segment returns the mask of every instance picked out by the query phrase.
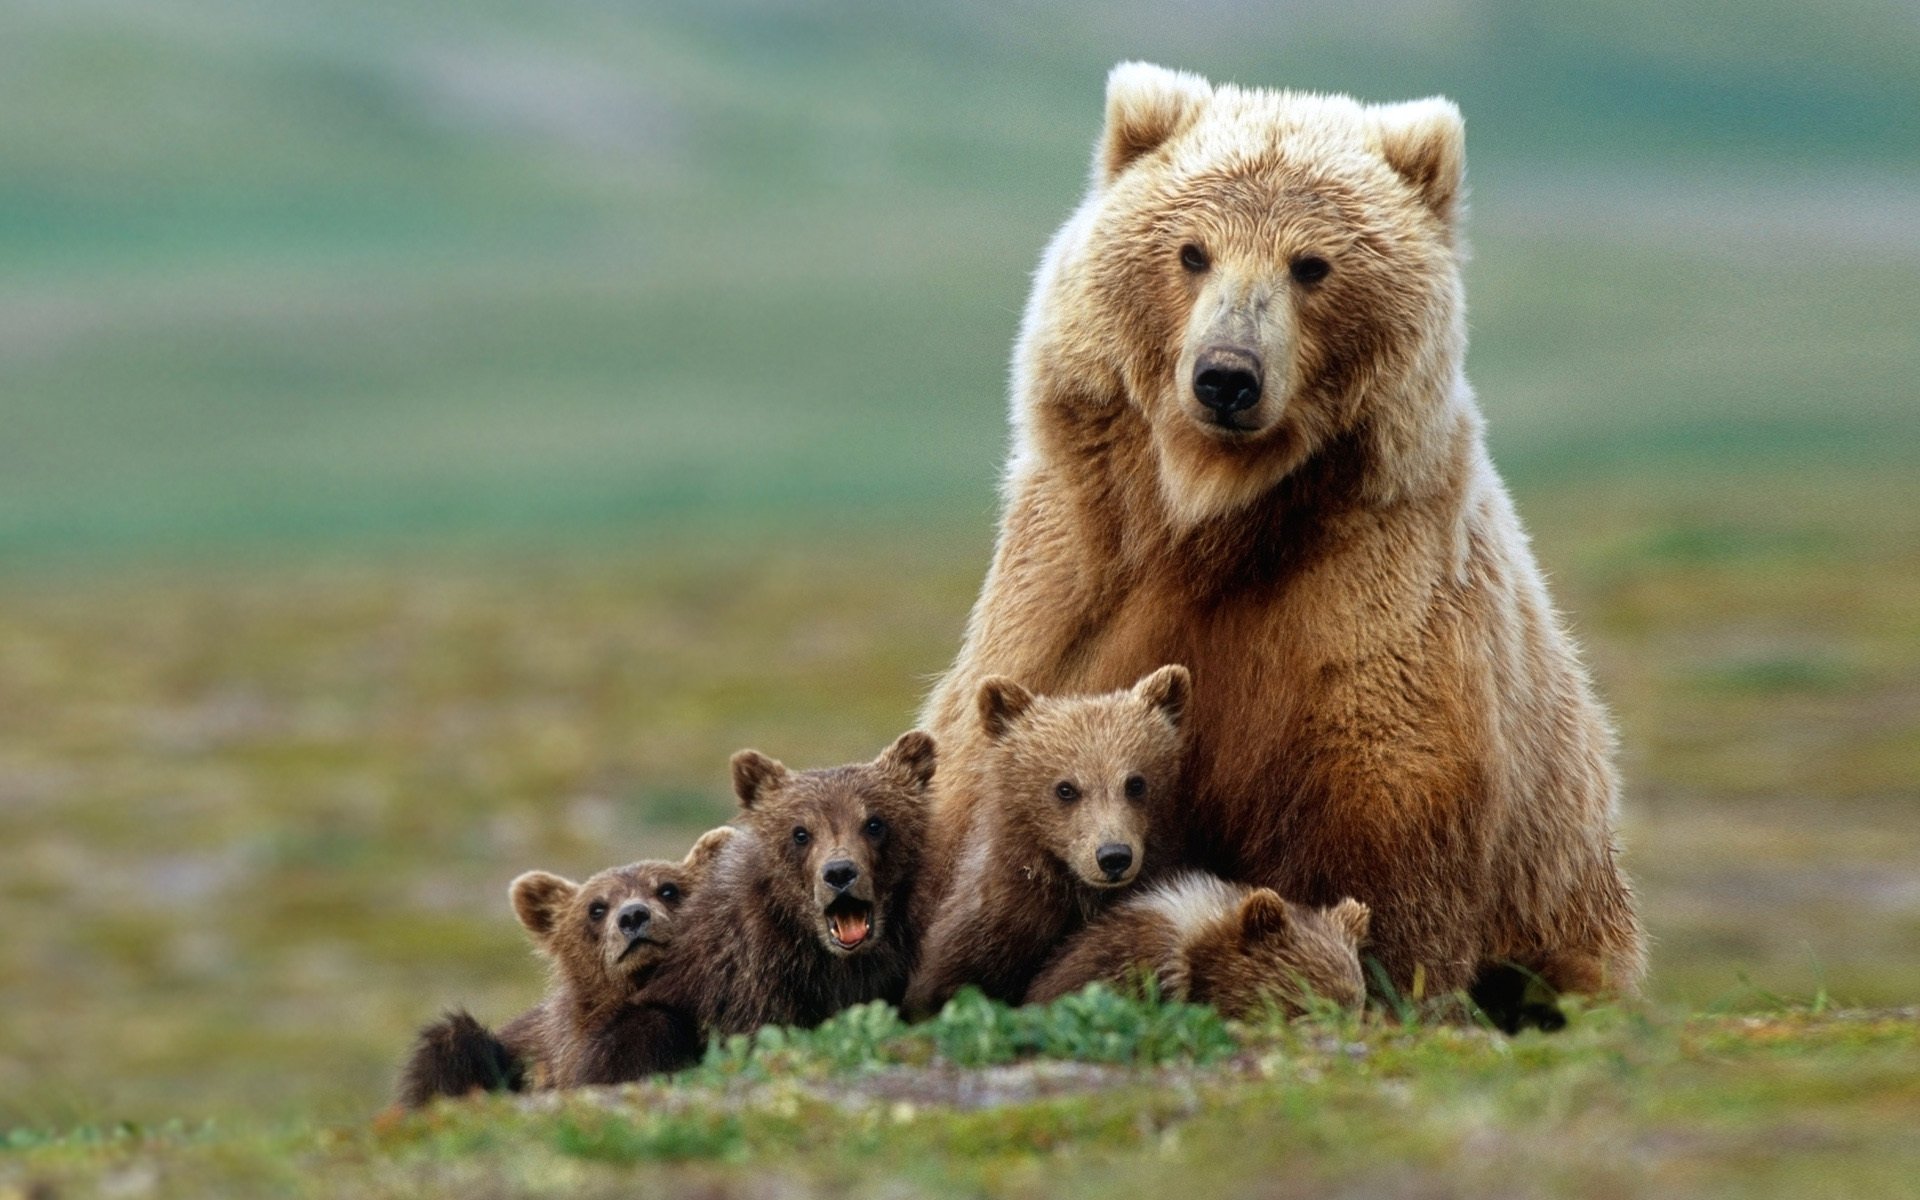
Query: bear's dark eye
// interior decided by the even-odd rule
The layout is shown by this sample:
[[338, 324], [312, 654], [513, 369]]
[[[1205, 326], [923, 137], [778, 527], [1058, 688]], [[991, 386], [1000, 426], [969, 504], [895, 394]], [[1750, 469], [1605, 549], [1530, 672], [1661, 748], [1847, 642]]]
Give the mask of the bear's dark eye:
[[1139, 799], [1145, 796], [1148, 785], [1144, 777], [1137, 773], [1128, 777], [1124, 784], [1125, 795], [1131, 799]]
[[1330, 264], [1322, 257], [1307, 255], [1294, 258], [1289, 266], [1293, 279], [1302, 284], [1316, 283], [1327, 277], [1331, 269]]
[[810, 833], [803, 827], [796, 827], [793, 831], [792, 838], [795, 845], [804, 846], [808, 844], [810, 840]]
[[871, 838], [877, 839], [886, 833], [887, 825], [881, 818], [872, 817], [865, 824], [864, 829], [867, 836]]
[[681, 893], [679, 888], [670, 882], [658, 888], [656, 892], [657, 897], [664, 902], [675, 903], [680, 899]]
[[590, 920], [597, 922], [603, 919], [609, 910], [608, 903], [596, 901], [589, 908], [588, 913]]
[[1190, 272], [1197, 273], [1206, 271], [1210, 265], [1210, 260], [1205, 250], [1196, 244], [1188, 243], [1181, 247], [1179, 255], [1182, 266]]
[[1080, 796], [1079, 789], [1069, 782], [1062, 781], [1056, 784], [1054, 791], [1059, 800], [1065, 803], [1071, 803], [1078, 800]]

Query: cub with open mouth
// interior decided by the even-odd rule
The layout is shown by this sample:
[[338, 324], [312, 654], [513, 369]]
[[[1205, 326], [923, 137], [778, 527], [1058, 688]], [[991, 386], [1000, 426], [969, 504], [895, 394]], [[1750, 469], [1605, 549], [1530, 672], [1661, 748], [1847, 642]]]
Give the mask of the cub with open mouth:
[[920, 868], [928, 793], [935, 766], [935, 746], [928, 734], [906, 732], [872, 762], [797, 772], [756, 751], [743, 750], [732, 759], [733, 786], [742, 810], [733, 821], [737, 833], [715, 864], [700, 898], [687, 912], [683, 936], [701, 948], [697, 953], [673, 956], [575, 1066], [568, 1083], [620, 1083], [696, 1062], [709, 1036], [748, 1032], [767, 1024], [813, 1026], [847, 1007], [877, 999], [897, 1004], [903, 997], [917, 941], [910, 903]]
[[439, 1096], [456, 1097], [480, 1091], [541, 1089], [575, 1073], [578, 1052], [658, 971], [684, 923], [683, 908], [702, 886], [710, 866], [735, 831], [725, 825], [701, 837], [682, 862], [647, 860], [599, 872], [580, 884], [544, 871], [527, 872], [514, 880], [508, 893], [516, 915], [552, 968], [552, 985], [542, 1002], [493, 1033], [462, 1009], [421, 1031], [403, 1068], [397, 1091], [398, 1103], [414, 1109]]
[[939, 893], [923, 897], [927, 934], [904, 1007], [911, 1017], [931, 1016], [963, 985], [975, 985], [990, 997], [1016, 1003], [1059, 942], [1080, 928], [1144, 870], [1151, 851], [1150, 831], [1167, 826], [1162, 810], [1175, 799], [1182, 751], [1181, 723], [1192, 685], [1186, 668], [1169, 664], [1140, 679], [1131, 689], [1096, 695], [1036, 696], [1006, 677], [988, 677], [977, 690], [978, 721], [989, 749], [978, 776], [943, 782], [963, 793], [942, 809], [951, 827], [938, 830]]

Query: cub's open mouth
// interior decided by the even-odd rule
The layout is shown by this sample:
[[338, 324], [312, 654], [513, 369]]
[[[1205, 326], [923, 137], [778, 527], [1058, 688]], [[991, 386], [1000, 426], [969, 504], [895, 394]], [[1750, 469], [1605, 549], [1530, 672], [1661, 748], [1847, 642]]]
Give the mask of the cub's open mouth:
[[842, 950], [851, 950], [861, 945], [870, 937], [873, 927], [873, 907], [870, 903], [843, 896], [836, 899], [824, 909], [833, 942]]

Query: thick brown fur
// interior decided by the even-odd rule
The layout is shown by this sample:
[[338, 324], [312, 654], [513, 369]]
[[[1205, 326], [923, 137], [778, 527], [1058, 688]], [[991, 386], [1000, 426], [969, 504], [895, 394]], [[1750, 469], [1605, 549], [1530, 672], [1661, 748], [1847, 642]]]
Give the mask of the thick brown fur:
[[[1181, 716], [1188, 702], [1189, 673], [1176, 665], [1159, 668], [1127, 690], [1091, 696], [1037, 696], [1000, 676], [983, 681], [977, 698], [979, 726], [992, 751], [979, 761], [979, 802], [962, 828], [940, 831], [936, 843], [950, 860], [941, 895], [922, 892], [925, 938], [904, 1008], [915, 1018], [936, 1012], [962, 985], [978, 986], [988, 997], [1018, 1003], [1033, 975], [1061, 941], [1140, 875], [1156, 854], [1154, 810], [1177, 801]], [[1126, 862], [1115, 871], [1100, 865], [1099, 854], [1124, 849]]]
[[692, 1064], [711, 1035], [748, 1032], [767, 1024], [811, 1026], [849, 1006], [873, 1000], [902, 1001], [917, 942], [911, 901], [921, 862], [936, 748], [928, 734], [906, 732], [873, 762], [797, 772], [751, 750], [733, 759], [733, 780], [741, 808], [734, 838], [714, 864], [697, 901], [687, 910], [682, 936], [700, 952], [674, 956], [603, 1031], [562, 1080], [566, 1084], [617, 1083]]
[[704, 834], [681, 863], [647, 860], [599, 872], [581, 884], [540, 870], [515, 878], [508, 893], [515, 913], [551, 967], [551, 985], [544, 1001], [493, 1033], [461, 1010], [422, 1030], [401, 1073], [396, 1100], [405, 1107], [420, 1107], [432, 1099], [486, 1091], [543, 1088], [577, 1071], [576, 1060], [582, 1048], [654, 974], [676, 942], [685, 946], [683, 908], [702, 887], [710, 867], [735, 831], [725, 826]]
[[1148, 980], [1166, 998], [1214, 1005], [1227, 1017], [1249, 1021], [1273, 1012], [1296, 1017], [1318, 1002], [1357, 1009], [1367, 994], [1358, 952], [1368, 936], [1368, 907], [1350, 898], [1328, 908], [1311, 908], [1286, 901], [1272, 890], [1231, 883], [1200, 873], [1183, 871], [1126, 898], [1064, 945], [1034, 980], [1027, 996], [1030, 1002], [1045, 1003], [1099, 981], [1128, 990]]
[[[1352, 896], [1372, 907], [1372, 950], [1397, 989], [1465, 990], [1484, 972], [1511, 963], [1565, 992], [1634, 992], [1644, 969], [1634, 898], [1617, 862], [1612, 735], [1483, 443], [1480, 416], [1462, 370], [1466, 343], [1460, 264], [1465, 134], [1456, 108], [1442, 99], [1373, 107], [1345, 98], [1222, 86], [1141, 63], [1115, 68], [1089, 195], [1045, 252], [1016, 352], [1012, 450], [998, 547], [959, 654], [922, 714], [946, 754], [941, 823], [963, 823], [991, 743], [978, 732], [973, 700], [983, 678], [1008, 675], [1039, 692], [1102, 691], [1169, 660], [1190, 667], [1196, 693], [1186, 730], [1184, 862], [1318, 906]], [[1199, 401], [1195, 363], [1224, 344], [1265, 371], [1258, 403], [1225, 424]]]

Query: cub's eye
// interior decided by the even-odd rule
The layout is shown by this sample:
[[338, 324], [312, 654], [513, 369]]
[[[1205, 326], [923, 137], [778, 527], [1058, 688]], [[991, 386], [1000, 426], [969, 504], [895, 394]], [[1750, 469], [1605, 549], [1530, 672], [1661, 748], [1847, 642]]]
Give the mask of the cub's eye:
[[1071, 803], [1077, 801], [1080, 797], [1080, 791], [1071, 782], [1061, 781], [1054, 787], [1054, 793], [1058, 799], [1064, 803]]
[[590, 920], [597, 922], [603, 919], [607, 914], [609, 907], [607, 903], [595, 901], [590, 907], [588, 913]]
[[887, 828], [886, 823], [878, 817], [873, 817], [866, 822], [864, 828], [865, 832], [868, 837], [877, 839], [885, 833]]
[[1124, 784], [1124, 791], [1126, 796], [1131, 799], [1139, 799], [1145, 796], [1148, 789], [1147, 782], [1143, 776], [1135, 774], [1128, 777]]
[[803, 827], [796, 827], [793, 831], [792, 838], [795, 845], [804, 846], [808, 844], [810, 840], [810, 833]]
[[667, 883], [658, 888], [656, 892], [657, 897], [664, 902], [675, 903], [681, 898], [681, 891], [675, 884]]
[[1190, 272], [1199, 273], [1206, 271], [1210, 265], [1210, 260], [1205, 250], [1196, 244], [1188, 243], [1181, 247], [1179, 256], [1182, 266]]
[[1317, 283], [1330, 273], [1331, 266], [1324, 258], [1308, 255], [1294, 258], [1290, 265], [1290, 272], [1294, 280], [1303, 284]]

